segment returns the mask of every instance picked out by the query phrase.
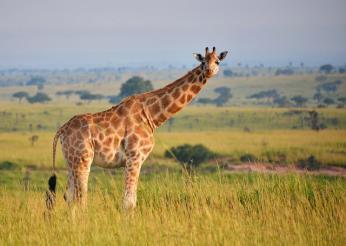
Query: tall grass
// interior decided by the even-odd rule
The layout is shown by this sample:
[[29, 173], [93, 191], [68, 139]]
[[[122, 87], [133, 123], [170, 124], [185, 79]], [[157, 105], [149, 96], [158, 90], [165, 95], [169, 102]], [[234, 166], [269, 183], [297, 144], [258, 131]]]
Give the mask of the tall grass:
[[44, 218], [43, 183], [39, 182], [26, 192], [20, 190], [18, 185], [16, 190], [8, 189], [4, 186], [0, 187], [0, 244], [30, 244], [63, 245], [98, 244], [175, 245], [180, 244], [213, 245], [220, 244], [224, 245], [283, 244], [308, 245], [345, 245], [346, 193], [346, 179], [290, 175], [272, 175], [250, 174], [227, 175], [223, 174], [198, 176], [192, 179], [176, 172], [157, 175], [143, 175], [139, 186], [138, 197], [138, 206], [135, 211], [126, 214], [121, 207], [123, 182], [121, 175], [111, 176], [107, 174], [92, 175], [90, 188], [88, 210], [77, 214], [73, 220], [62, 198], [63, 185], [60, 178], [57, 207], [50, 219]]

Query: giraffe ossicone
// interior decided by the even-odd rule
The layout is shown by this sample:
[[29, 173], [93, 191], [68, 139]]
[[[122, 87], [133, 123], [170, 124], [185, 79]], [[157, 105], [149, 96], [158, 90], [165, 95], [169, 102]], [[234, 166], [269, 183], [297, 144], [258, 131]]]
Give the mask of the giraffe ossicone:
[[227, 51], [221, 52], [218, 56], [214, 46], [211, 53], [206, 47], [204, 57], [200, 54], [193, 54], [200, 63], [198, 66], [177, 80], [160, 89], [127, 97], [117, 105], [105, 111], [92, 114], [88, 113], [75, 116], [58, 129], [53, 141], [53, 164], [54, 174], [49, 180], [49, 188], [46, 199], [48, 209], [54, 208], [56, 183], [55, 172], [55, 155], [57, 142], [60, 138], [63, 153], [68, 165], [68, 176], [67, 189], [64, 196], [65, 200], [70, 204], [77, 202], [85, 206], [87, 199], [88, 179], [92, 163], [105, 168], [125, 167], [125, 180], [124, 207], [128, 209], [136, 207], [136, 192], [141, 166], [151, 152], [154, 146], [154, 140], [153, 136], [155, 129], [161, 125], [188, 104], [199, 92], [210, 78], [219, 72], [219, 62], [226, 57]]

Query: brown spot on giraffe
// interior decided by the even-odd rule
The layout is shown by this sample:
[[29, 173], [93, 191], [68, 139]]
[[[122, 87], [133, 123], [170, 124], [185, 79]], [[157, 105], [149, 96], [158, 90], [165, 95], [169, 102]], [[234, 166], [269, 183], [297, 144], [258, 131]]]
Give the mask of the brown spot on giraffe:
[[182, 87], [182, 89], [184, 92], [187, 91], [188, 87], [189, 89], [189, 84], [184, 84]]
[[161, 110], [159, 102], [156, 102], [156, 103], [149, 107], [149, 109], [152, 115], [158, 114], [157, 113]]
[[176, 88], [172, 94], [173, 98], [176, 99], [180, 96], [181, 93], [179, 88]]
[[[87, 186], [91, 163], [107, 168], [125, 166], [125, 183], [124, 208], [134, 208], [136, 204], [136, 193], [139, 175], [142, 164], [149, 155], [154, 146], [154, 130], [160, 125], [189, 103], [200, 90], [209, 78], [217, 73], [219, 61], [225, 57], [228, 52], [223, 52], [218, 56], [213, 48], [213, 52], [206, 51], [205, 56], [195, 55], [202, 64], [177, 80], [163, 88], [149, 92], [128, 97], [117, 105], [105, 111], [92, 114], [86, 114], [74, 116], [57, 131], [53, 143], [53, 165], [55, 169], [55, 155], [57, 142], [60, 137], [63, 153], [68, 165], [68, 176], [67, 189], [65, 198], [68, 203], [77, 202], [85, 206], [87, 197]], [[48, 203], [52, 201], [51, 196], [55, 189], [55, 184], [50, 184], [47, 194], [47, 206], [51, 208]], [[199, 86], [195, 85], [197, 79], [203, 83]]]
[[179, 101], [181, 104], [185, 104], [186, 100], [186, 96], [184, 93], [179, 100]]
[[174, 114], [175, 113], [181, 109], [181, 107], [180, 107], [175, 103], [173, 103], [168, 109], [169, 112]]
[[194, 86], [191, 86], [191, 91], [196, 94], [201, 90], [201, 87], [196, 85], [192, 85]]
[[165, 95], [162, 99], [161, 104], [163, 108], [167, 108], [171, 102], [171, 99], [169, 95]]

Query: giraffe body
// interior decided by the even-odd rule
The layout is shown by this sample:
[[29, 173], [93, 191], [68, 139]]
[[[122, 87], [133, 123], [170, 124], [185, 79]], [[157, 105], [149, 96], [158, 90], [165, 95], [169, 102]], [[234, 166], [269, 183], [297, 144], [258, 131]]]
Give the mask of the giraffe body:
[[136, 192], [141, 166], [151, 152], [154, 146], [153, 131], [189, 103], [203, 87], [211, 76], [218, 72], [218, 61], [223, 59], [227, 53], [222, 57], [216, 55], [215, 48], [210, 54], [206, 48], [206, 56], [197, 55], [202, 64], [174, 82], [161, 89], [128, 97], [117, 105], [105, 111], [92, 114], [85, 114], [74, 116], [58, 130], [53, 143], [53, 167], [55, 163], [55, 149], [59, 136], [62, 147], [63, 154], [68, 164], [68, 179], [67, 190], [64, 197], [69, 204], [77, 201], [84, 205], [86, 204], [88, 179], [92, 163], [105, 168], [125, 167], [125, 185], [124, 208], [134, 208], [136, 204]]

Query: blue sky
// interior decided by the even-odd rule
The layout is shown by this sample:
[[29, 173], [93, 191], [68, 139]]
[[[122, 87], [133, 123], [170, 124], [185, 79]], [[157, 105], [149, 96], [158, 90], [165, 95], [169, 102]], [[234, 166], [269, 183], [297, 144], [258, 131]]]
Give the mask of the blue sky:
[[243, 0], [239, 1], [227, 0], [208, 1], [200, 0], [177, 0], [171, 1], [157, 0], [135, 1], [97, 0], [93, 1], [87, 0], [0, 0], [0, 68], [18, 67], [29, 68], [58, 68], [107, 66], [176, 65], [190, 65], [194, 63], [192, 52], [202, 52], [205, 46], [216, 46], [218, 50], [229, 50], [231, 54], [226, 63], [233, 65], [239, 62], [252, 65], [262, 63], [266, 65], [284, 65], [291, 61], [296, 64], [302, 61], [309, 65], [318, 65], [327, 62], [340, 65], [346, 63], [346, 0], [264, 0], [258, 1]]

